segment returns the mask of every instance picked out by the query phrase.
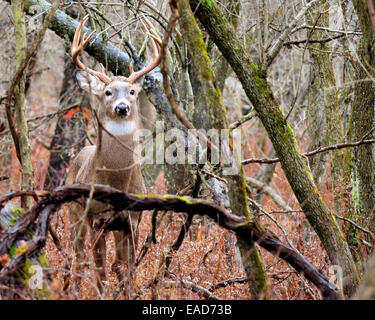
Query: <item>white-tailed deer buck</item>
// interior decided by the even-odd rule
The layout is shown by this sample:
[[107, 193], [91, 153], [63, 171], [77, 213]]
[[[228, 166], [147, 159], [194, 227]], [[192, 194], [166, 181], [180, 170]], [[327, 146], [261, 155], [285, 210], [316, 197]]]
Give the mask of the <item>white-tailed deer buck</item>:
[[[136, 143], [133, 139], [133, 135], [140, 125], [139, 108], [137, 104], [137, 98], [143, 84], [143, 76], [155, 68], [160, 62], [159, 48], [161, 41], [151, 23], [145, 19], [150, 29], [147, 33], [152, 45], [154, 57], [153, 61], [140, 71], [134, 72], [132, 64], [130, 68], [130, 77], [116, 76], [111, 78], [106, 75], [103, 65], [101, 72], [94, 71], [81, 62], [78, 57], [80, 53], [89, 42], [92, 33], [85, 39], [81, 39], [82, 28], [88, 19], [87, 15], [80, 23], [76, 30], [72, 46], [72, 57], [77, 66], [84, 71], [77, 72], [77, 79], [81, 88], [95, 95], [99, 101], [98, 113], [99, 125], [103, 127], [97, 141], [97, 145], [83, 148], [74, 160], [66, 180], [66, 185], [77, 183], [92, 183], [108, 185], [125, 192], [134, 193], [144, 193], [145, 189], [140, 165], [134, 162], [133, 152], [136, 147]], [[121, 281], [122, 276], [121, 266], [130, 264], [134, 260], [138, 234], [137, 229], [141, 213], [125, 211], [104, 230], [114, 232], [116, 248], [115, 260], [111, 267]], [[106, 206], [94, 200], [89, 209], [87, 215], [83, 214], [85, 205], [72, 204], [70, 210], [72, 229], [72, 241], [78, 264], [83, 262], [84, 256], [84, 242], [87, 228], [91, 228], [97, 232], [103, 225], [103, 221], [107, 221], [114, 213], [109, 213]], [[99, 271], [100, 280], [105, 278], [106, 247], [104, 233], [98, 237], [93, 249], [95, 263]]]

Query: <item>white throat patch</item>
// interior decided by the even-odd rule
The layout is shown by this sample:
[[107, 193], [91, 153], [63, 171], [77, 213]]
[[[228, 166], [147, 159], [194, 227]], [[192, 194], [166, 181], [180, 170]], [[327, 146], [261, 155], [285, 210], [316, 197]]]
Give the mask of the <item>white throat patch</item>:
[[105, 123], [104, 127], [109, 132], [114, 135], [125, 135], [129, 134], [133, 132], [135, 128], [135, 125], [133, 121], [126, 120], [120, 121], [113, 121], [113, 120]]

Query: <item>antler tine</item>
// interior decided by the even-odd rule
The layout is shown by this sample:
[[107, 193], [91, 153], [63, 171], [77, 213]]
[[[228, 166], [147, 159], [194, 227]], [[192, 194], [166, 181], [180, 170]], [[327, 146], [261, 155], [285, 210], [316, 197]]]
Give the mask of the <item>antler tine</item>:
[[148, 32], [145, 33], [148, 35], [151, 42], [154, 56], [158, 55], [159, 51], [155, 43], [156, 42], [160, 47], [161, 45], [161, 43], [160, 38], [159, 38], [156, 36]]
[[147, 35], [148, 35], [152, 45], [153, 51], [154, 56], [156, 56], [160, 53], [157, 51], [159, 51], [155, 43], [155, 41], [157, 42], [160, 47], [162, 43], [162, 41], [160, 37], [159, 37], [155, 28], [146, 16], [143, 16], [144, 19], [148, 25], [151, 31], [150, 33], [143, 21], [141, 21], [144, 29]]
[[162, 40], [157, 36], [155, 36], [155, 35], [148, 32], [146, 34], [152, 38], [154, 40], [160, 45], [162, 44]]
[[[162, 41], [157, 32], [154, 26], [146, 16], [143, 16], [143, 17], [145, 21], [148, 25], [151, 30], [151, 31], [153, 35], [152, 35], [159, 44], [161, 45]], [[145, 29], [147, 30], [146, 26], [144, 24], [142, 20], [142, 23]]]
[[104, 67], [102, 65], [102, 71], [98, 72], [89, 68], [83, 63], [79, 59], [78, 57], [80, 53], [86, 46], [89, 42], [91, 38], [95, 31], [91, 32], [85, 39], [86, 32], [81, 40], [82, 30], [85, 24], [89, 18], [89, 15], [86, 15], [79, 24], [75, 32], [72, 44], [71, 55], [72, 53], [72, 58], [76, 65], [81, 69], [95, 76], [99, 79], [106, 84], [110, 84], [111, 80], [105, 73]]
[[130, 69], [129, 67], [131, 73], [129, 77], [127, 78], [129, 82], [133, 83], [135, 81], [151, 71], [158, 66], [161, 60], [161, 56], [157, 45], [161, 46], [161, 40], [157, 33], [155, 28], [151, 23], [146, 17], [143, 17], [150, 29], [150, 33], [143, 21], [141, 21], [146, 33], [148, 36], [150, 40], [152, 45], [154, 58], [153, 60], [149, 65], [142, 69], [136, 72], [133, 71], [133, 67], [132, 65]]

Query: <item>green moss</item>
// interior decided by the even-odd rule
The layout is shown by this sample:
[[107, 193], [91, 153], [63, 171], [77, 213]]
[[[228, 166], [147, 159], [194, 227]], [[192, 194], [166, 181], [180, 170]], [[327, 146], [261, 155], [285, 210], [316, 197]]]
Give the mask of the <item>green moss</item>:
[[164, 199], [178, 199], [178, 200], [183, 202], [189, 205], [195, 205], [201, 203], [201, 200], [197, 200], [191, 201], [191, 198], [183, 196], [165, 195], [161, 197]]
[[188, 197], [178, 197], [179, 200], [184, 202], [185, 203], [189, 205], [192, 205], [196, 203], [191, 202]]
[[212, 9], [213, 5], [213, 1], [211, 0], [201, 0], [201, 5], [206, 7], [210, 9]]
[[13, 226], [14, 224], [18, 219], [19, 218], [23, 215], [24, 215], [25, 211], [23, 208], [18, 207], [14, 205], [12, 208], [12, 215], [15, 217], [9, 222], [9, 226]]
[[308, 178], [312, 181], [314, 181], [312, 174], [310, 170], [307, 170], [307, 172]]
[[[267, 98], [268, 97], [270, 96], [270, 92], [266, 79], [262, 76], [264, 75], [259, 75], [258, 71], [255, 75], [255, 81], [254, 79], [255, 85], [261, 95]], [[254, 68], [258, 68], [254, 63], [253, 66]]]
[[168, 194], [164, 195], [154, 194], [146, 194], [148, 195], [142, 194], [135, 194], [133, 195], [142, 199], [149, 198], [155, 198], [167, 200], [172, 199], [177, 199], [189, 205], [193, 205], [201, 203], [201, 200], [197, 200], [191, 201], [191, 198], [183, 196], [177, 196]]
[[204, 70], [201, 75], [202, 75], [203, 78], [209, 80], [211, 80], [211, 74], [210, 70]]
[[42, 253], [39, 255], [39, 259], [42, 267], [46, 267], [44, 268], [48, 267], [48, 264], [44, 253]]
[[250, 62], [249, 65], [249, 67], [253, 70], [257, 72], [259, 71], [259, 66], [256, 64], [252, 62]]
[[160, 195], [151, 193], [149, 194], [132, 194], [135, 196], [142, 199], [149, 198], [160, 198]]
[[9, 250], [9, 257], [11, 258], [15, 255], [17, 248], [15, 245], [12, 245]]

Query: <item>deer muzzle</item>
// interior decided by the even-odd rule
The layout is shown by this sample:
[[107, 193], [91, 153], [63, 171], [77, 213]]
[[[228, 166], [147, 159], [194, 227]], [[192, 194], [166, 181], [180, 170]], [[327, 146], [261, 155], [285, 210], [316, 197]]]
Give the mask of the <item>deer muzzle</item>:
[[127, 105], [123, 103], [121, 103], [115, 107], [115, 110], [114, 108], [116, 114], [120, 116], [128, 116], [130, 112], [130, 107]]

